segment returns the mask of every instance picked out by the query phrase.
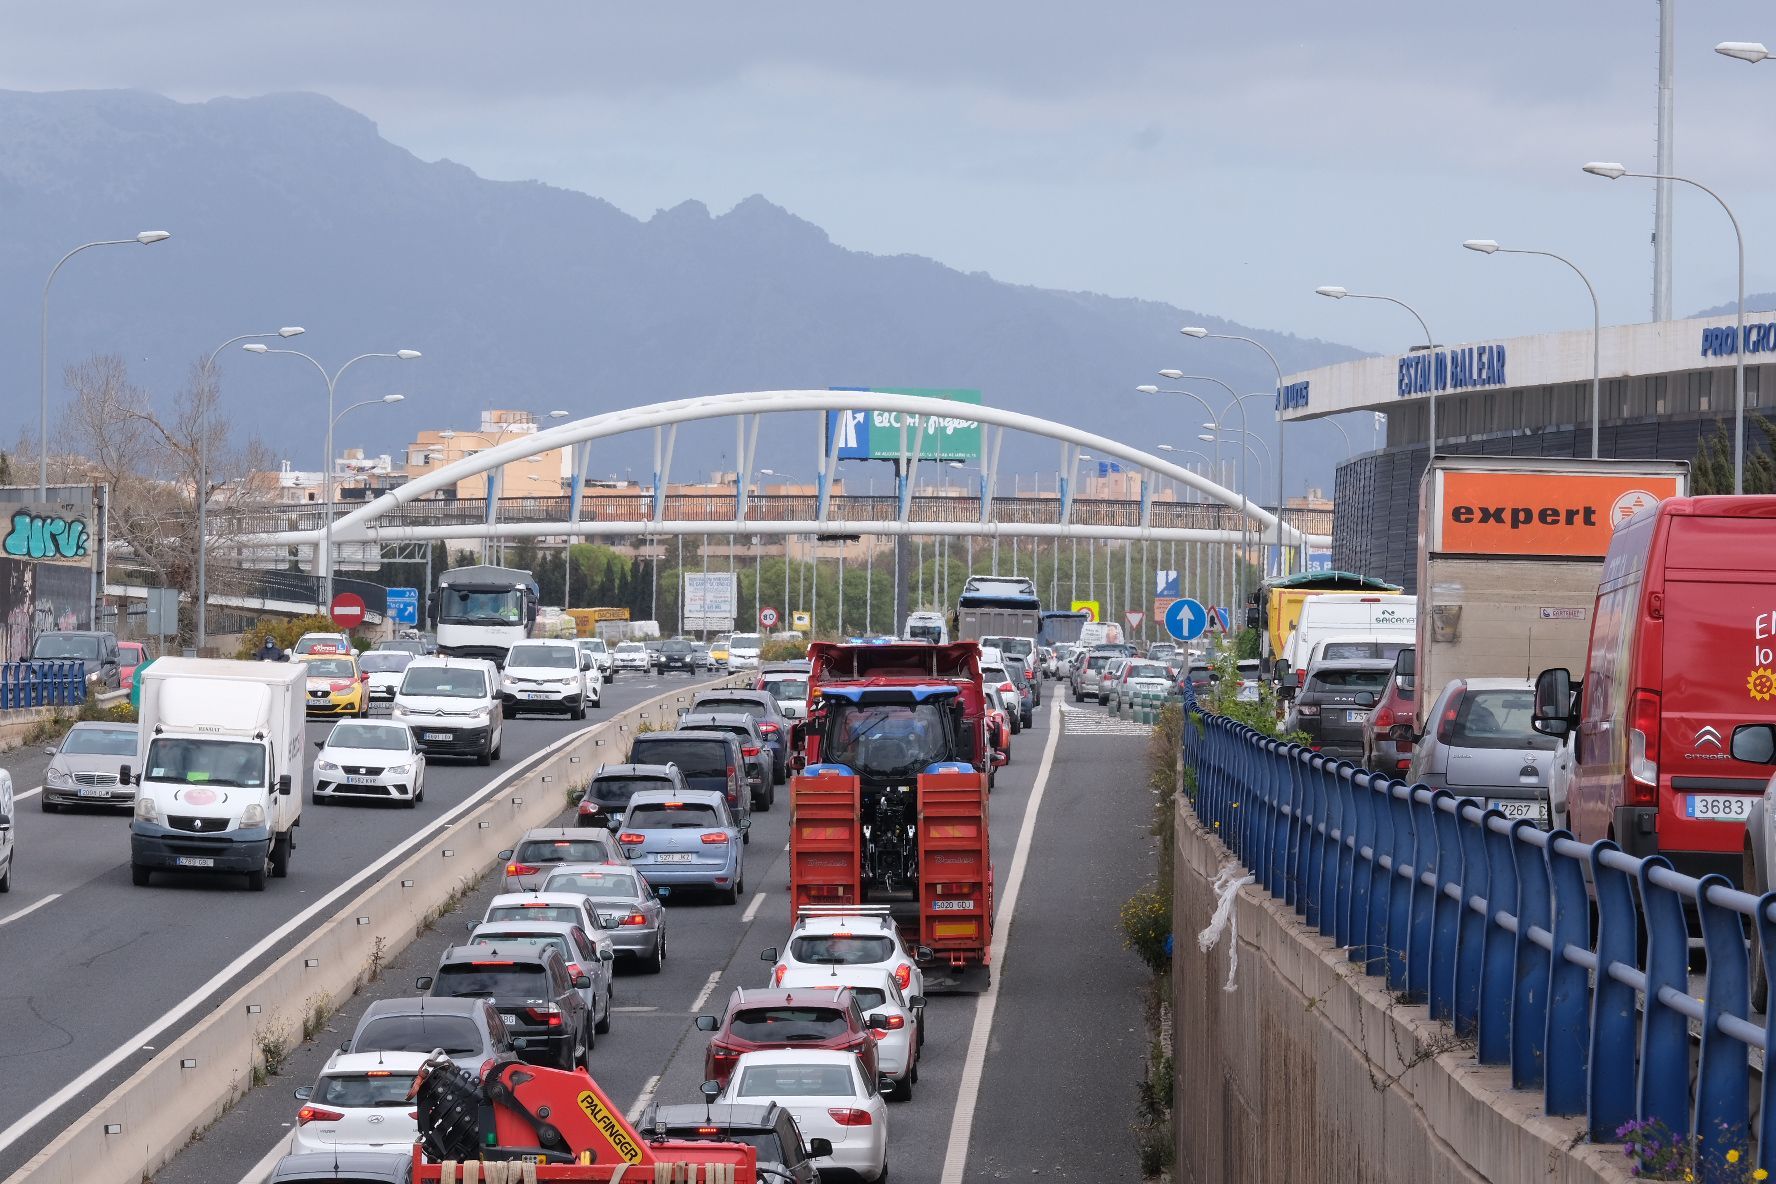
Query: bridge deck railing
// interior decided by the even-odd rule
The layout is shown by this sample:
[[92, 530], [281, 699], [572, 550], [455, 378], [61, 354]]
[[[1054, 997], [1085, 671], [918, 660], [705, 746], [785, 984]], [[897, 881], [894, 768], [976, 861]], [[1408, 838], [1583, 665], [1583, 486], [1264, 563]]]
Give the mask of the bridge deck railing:
[[[1693, 1144], [1696, 1180], [1746, 1181], [1754, 1168], [1776, 1173], [1776, 1138], [1760, 1138], [1755, 1116], [1776, 1114], [1776, 1075], [1761, 1072], [1762, 1054], [1776, 1044], [1776, 1013], [1765, 987], [1761, 1016], [1751, 1008], [1751, 958], [1761, 958], [1767, 983], [1776, 983], [1776, 892], [1755, 898], [1716, 874], [1692, 879], [1660, 857], [1632, 858], [1611, 842], [1579, 843], [1566, 831], [1548, 832], [1446, 791], [1411, 786], [1200, 711], [1191, 703], [1184, 741], [1186, 791], [1198, 815], [1254, 874], [1256, 884], [1287, 904], [1402, 1001], [1428, 1004], [1430, 1014], [1473, 1042], [1479, 1064], [1509, 1067], [1513, 1088], [1540, 1091], [1548, 1116], [1584, 1116], [1592, 1142], [1618, 1142], [1627, 1122], [1656, 1122]], [[1693, 931], [1707, 967], [1694, 980], [1689, 972]]]

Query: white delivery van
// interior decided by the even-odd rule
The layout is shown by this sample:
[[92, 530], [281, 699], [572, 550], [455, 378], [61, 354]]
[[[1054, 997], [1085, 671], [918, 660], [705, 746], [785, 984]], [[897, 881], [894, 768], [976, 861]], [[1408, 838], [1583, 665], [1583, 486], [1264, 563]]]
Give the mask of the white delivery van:
[[1417, 601], [1413, 596], [1389, 593], [1324, 593], [1302, 601], [1299, 619], [1284, 648], [1276, 676], [1285, 688], [1302, 686], [1319, 642], [1332, 637], [1359, 637], [1386, 642], [1402, 641], [1409, 646], [1416, 641]]
[[902, 639], [909, 641], [929, 642], [940, 645], [949, 643], [948, 625], [942, 613], [930, 611], [914, 611], [907, 616], [902, 633]]
[[1121, 626], [1113, 622], [1088, 622], [1081, 627], [1079, 643], [1089, 650], [1093, 645], [1123, 644], [1123, 634]]
[[8, 770], [0, 769], [0, 893], [10, 892], [10, 878], [14, 853], [15, 801], [12, 781]]
[[124, 764], [119, 781], [137, 784], [135, 813], [130, 825], [132, 882], [146, 887], [155, 870], [242, 874], [251, 890], [263, 891], [267, 877], [285, 877], [303, 802], [306, 664], [176, 658], [160, 658], [140, 673], [139, 745], [136, 769]]

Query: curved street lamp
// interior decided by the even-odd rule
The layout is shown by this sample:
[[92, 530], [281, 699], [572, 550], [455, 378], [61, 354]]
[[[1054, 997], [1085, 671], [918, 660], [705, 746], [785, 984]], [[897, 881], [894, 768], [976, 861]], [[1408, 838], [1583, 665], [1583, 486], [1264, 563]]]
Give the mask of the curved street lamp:
[[[1315, 289], [1316, 294], [1339, 300], [1350, 298], [1382, 301], [1393, 304], [1404, 309], [1417, 320], [1425, 336], [1427, 350], [1434, 357], [1435, 343], [1423, 317], [1410, 305], [1399, 299], [1387, 295], [1355, 293], [1336, 285], [1324, 285]], [[1435, 410], [1436, 402], [1435, 381], [1427, 392], [1427, 431], [1429, 454], [1434, 457], [1437, 443]]]

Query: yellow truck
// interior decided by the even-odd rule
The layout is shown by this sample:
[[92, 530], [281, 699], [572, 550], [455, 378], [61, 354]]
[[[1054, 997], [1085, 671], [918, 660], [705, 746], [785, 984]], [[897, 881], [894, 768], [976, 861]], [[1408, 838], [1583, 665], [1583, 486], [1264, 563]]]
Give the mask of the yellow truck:
[[1310, 571], [1268, 580], [1247, 601], [1247, 627], [1261, 630], [1261, 654], [1266, 670], [1282, 654], [1299, 621], [1302, 605], [1313, 596], [1334, 592], [1357, 593], [1402, 594], [1401, 586], [1353, 573], [1340, 571]]

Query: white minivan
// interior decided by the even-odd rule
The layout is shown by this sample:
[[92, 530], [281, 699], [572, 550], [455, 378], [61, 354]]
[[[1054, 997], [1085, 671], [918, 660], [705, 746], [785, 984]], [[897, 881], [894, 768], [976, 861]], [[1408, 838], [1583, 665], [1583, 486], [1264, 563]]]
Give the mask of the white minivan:
[[581, 650], [577, 642], [564, 639], [534, 639], [515, 644], [509, 649], [502, 673], [500, 688], [506, 713], [515, 716], [521, 711], [564, 713], [574, 720], [584, 720], [588, 707], [601, 705], [603, 676], [592, 655]]
[[728, 644], [728, 666], [730, 670], [756, 668], [759, 664], [759, 660], [762, 643], [761, 635], [756, 633], [735, 633], [730, 636]]
[[392, 706], [391, 721], [409, 726], [421, 750], [429, 754], [467, 756], [486, 766], [499, 757], [503, 733], [503, 711], [497, 666], [486, 658], [418, 657], [408, 666]]
[[1403, 641], [1408, 646], [1416, 643], [1417, 598], [1409, 595], [1364, 593], [1327, 593], [1307, 598], [1302, 604], [1298, 622], [1286, 642], [1275, 676], [1287, 686], [1303, 686], [1318, 644], [1330, 637], [1358, 637], [1381, 642]]

